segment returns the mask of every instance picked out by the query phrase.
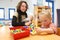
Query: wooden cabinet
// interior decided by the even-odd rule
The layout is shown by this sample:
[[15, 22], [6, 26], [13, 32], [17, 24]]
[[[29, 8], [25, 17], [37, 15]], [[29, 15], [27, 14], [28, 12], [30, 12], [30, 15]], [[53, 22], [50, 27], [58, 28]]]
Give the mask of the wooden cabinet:
[[58, 27], [57, 30], [57, 35], [60, 35], [60, 27]]
[[34, 23], [36, 27], [41, 25], [41, 22], [39, 20], [39, 14], [43, 12], [48, 11], [51, 13], [52, 13], [52, 9], [50, 7], [46, 6], [34, 6]]

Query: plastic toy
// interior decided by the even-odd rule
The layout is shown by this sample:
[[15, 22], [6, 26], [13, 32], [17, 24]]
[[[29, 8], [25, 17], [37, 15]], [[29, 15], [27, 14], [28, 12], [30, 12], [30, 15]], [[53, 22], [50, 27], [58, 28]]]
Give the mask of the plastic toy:
[[22, 32], [24, 32], [24, 30], [18, 29], [14, 30], [11, 30], [11, 33], [16, 34]]
[[22, 26], [18, 26], [16, 27], [11, 27], [10, 30], [14, 39], [14, 40], [18, 40], [18, 39], [26, 37], [30, 35], [30, 31]]
[[36, 33], [35, 29], [34, 31], [33, 29], [31, 32], [32, 35], [35, 35]]

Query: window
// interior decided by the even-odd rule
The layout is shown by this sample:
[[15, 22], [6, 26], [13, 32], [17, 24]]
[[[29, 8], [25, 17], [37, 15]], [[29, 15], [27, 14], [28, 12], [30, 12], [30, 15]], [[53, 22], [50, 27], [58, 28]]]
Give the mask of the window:
[[5, 12], [4, 8], [0, 8], [0, 20], [4, 20], [5, 18]]
[[49, 2], [49, 5], [52, 9], [52, 2]]
[[44, 2], [46, 3], [43, 5], [48, 6], [48, 2]]
[[47, 3], [48, 1], [48, 6], [52, 7], [52, 21], [54, 24], [54, 0], [46, 0]]
[[37, 0], [37, 5], [39, 6], [43, 6], [43, 0]]
[[15, 11], [15, 8], [9, 8], [9, 19], [12, 19], [13, 15]]

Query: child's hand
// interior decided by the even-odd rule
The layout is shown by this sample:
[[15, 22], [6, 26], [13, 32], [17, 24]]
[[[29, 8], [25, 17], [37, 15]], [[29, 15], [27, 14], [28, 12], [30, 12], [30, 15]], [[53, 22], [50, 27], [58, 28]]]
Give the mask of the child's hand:
[[38, 34], [49, 34], [46, 32], [44, 32], [42, 28], [35, 28], [35, 30], [37, 33]]
[[40, 31], [41, 33], [41, 28], [37, 27], [39, 28], [35, 28], [35, 31], [39, 33]]

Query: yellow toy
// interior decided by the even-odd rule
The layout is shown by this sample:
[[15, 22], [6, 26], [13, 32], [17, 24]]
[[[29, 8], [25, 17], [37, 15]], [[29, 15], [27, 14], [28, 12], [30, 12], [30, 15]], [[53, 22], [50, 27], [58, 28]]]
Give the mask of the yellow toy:
[[34, 35], [36, 35], [36, 31], [34, 30], [32, 30], [31, 34]]
[[14, 30], [9, 31], [12, 33], [14, 33]]

